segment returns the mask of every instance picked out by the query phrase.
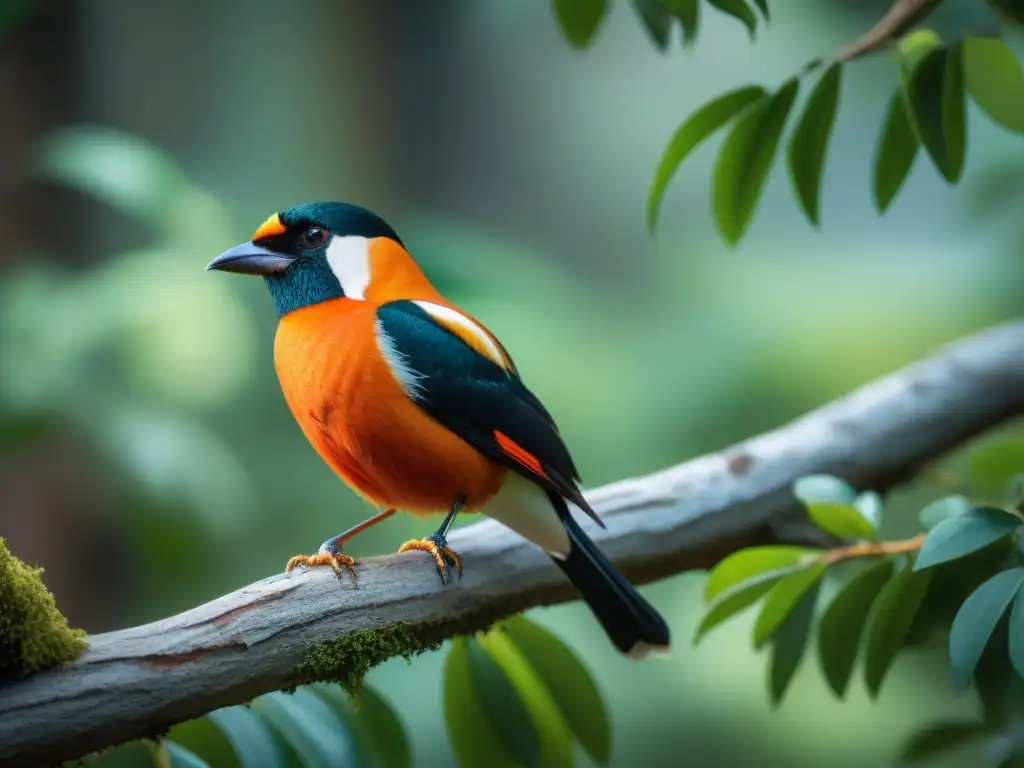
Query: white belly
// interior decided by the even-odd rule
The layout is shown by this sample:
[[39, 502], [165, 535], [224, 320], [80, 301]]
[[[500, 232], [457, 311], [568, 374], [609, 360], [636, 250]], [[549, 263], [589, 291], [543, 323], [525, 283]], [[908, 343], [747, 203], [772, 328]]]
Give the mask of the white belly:
[[568, 536], [556, 511], [544, 490], [513, 471], [509, 471], [499, 491], [482, 510], [483, 514], [494, 519], [540, 547], [549, 554], [562, 559], [568, 556], [570, 545]]

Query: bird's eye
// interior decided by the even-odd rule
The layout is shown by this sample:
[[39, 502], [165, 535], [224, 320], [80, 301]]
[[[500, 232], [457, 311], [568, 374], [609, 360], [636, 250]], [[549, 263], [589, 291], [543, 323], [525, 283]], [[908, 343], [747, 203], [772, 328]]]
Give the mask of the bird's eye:
[[301, 234], [301, 241], [304, 248], [318, 248], [326, 242], [328, 235], [328, 230], [318, 226], [310, 226]]

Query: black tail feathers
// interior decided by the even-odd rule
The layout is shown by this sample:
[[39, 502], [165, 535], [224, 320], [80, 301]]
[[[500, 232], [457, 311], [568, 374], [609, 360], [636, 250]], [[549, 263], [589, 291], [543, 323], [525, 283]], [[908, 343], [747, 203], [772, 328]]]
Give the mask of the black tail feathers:
[[577, 588], [613, 643], [619, 651], [631, 657], [642, 658], [652, 651], [668, 652], [670, 644], [670, 632], [663, 618], [619, 571], [586, 535], [571, 515], [565, 501], [555, 494], [549, 494], [564, 523], [571, 545], [569, 556], [565, 559], [552, 558]]

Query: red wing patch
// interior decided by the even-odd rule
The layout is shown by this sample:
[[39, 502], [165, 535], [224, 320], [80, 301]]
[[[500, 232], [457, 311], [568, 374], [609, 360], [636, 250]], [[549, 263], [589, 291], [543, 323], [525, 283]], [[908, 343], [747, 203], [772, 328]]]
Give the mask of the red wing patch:
[[499, 430], [494, 430], [494, 435], [503, 453], [538, 476], [546, 478], [547, 476], [537, 458]]

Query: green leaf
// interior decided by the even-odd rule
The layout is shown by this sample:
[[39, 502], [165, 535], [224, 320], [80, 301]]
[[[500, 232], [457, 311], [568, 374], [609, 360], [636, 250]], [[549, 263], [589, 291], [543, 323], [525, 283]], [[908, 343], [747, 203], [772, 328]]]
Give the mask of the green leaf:
[[956, 183], [962, 174], [965, 154], [965, 105], [962, 60], [962, 52], [959, 44], [948, 48], [935, 48], [924, 54], [911, 75], [908, 90], [908, 99], [918, 136], [935, 165], [949, 183]]
[[671, 16], [659, 0], [633, 0], [633, 5], [648, 35], [657, 48], [662, 51], [667, 50], [670, 38], [671, 28]]
[[469, 665], [469, 638], [456, 636], [453, 640], [444, 667], [443, 706], [447, 732], [454, 754], [462, 768], [472, 768], [483, 765], [493, 765], [499, 768], [518, 768], [516, 764], [493, 727], [476, 692]]
[[[526, 708], [540, 741], [540, 763], [541, 768], [559, 768], [572, 765], [574, 745], [571, 732], [555, 701], [524, 657], [506, 634], [499, 631], [492, 631], [481, 636], [479, 642], [490, 656], [502, 669]], [[500, 715], [504, 721], [509, 714], [503, 710]]]
[[1024, 679], [1024, 591], [1019, 591], [1012, 605], [1009, 626], [1009, 654], [1012, 665], [1019, 676]]
[[878, 142], [875, 156], [874, 179], [874, 197], [877, 210], [881, 214], [886, 211], [894, 199], [908, 176], [918, 152], [919, 142], [908, 113], [909, 108], [901, 90], [897, 88], [891, 97], [886, 118]]
[[755, 648], [761, 648], [764, 643], [771, 638], [810, 589], [816, 585], [826, 570], [825, 563], [815, 563], [810, 566], [797, 571], [777, 581], [768, 593], [754, 626], [753, 641]]
[[757, 18], [745, 0], [708, 0], [709, 4], [724, 13], [735, 18], [745, 25], [747, 29], [751, 39], [753, 39], [755, 35], [757, 24]]
[[883, 681], [903, 643], [926, 593], [935, 570], [914, 571], [913, 558], [908, 558], [908, 564], [883, 587], [878, 597], [874, 614], [867, 636], [864, 672], [866, 686], [872, 698], [876, 697]]
[[881, 525], [884, 504], [880, 495], [873, 491], [867, 491], [857, 496], [854, 504], [855, 508], [859, 511], [863, 518], [866, 520], [876, 529]]
[[541, 749], [539, 736], [525, 704], [503, 669], [477, 639], [471, 639], [468, 647], [469, 665], [474, 687], [492, 728], [504, 745], [506, 751], [515, 758], [516, 762], [525, 766], [539, 766]]
[[759, 86], [747, 86], [725, 94], [702, 106], [679, 127], [666, 147], [660, 160], [648, 194], [647, 215], [649, 230], [654, 230], [665, 191], [669, 183], [684, 160], [699, 144], [752, 104], [765, 96], [765, 90]]
[[357, 756], [347, 727], [323, 700], [311, 691], [304, 688], [299, 688], [292, 694], [274, 692], [257, 699], [259, 709], [267, 718], [307, 765], [350, 765], [356, 762]]
[[667, 11], [679, 21], [683, 31], [683, 46], [687, 47], [696, 41], [699, 31], [700, 9], [699, 0], [659, 0]]
[[878, 533], [877, 529], [867, 520], [855, 506], [851, 505], [821, 502], [807, 505], [808, 514], [812, 522], [820, 529], [838, 538], [843, 539], [857, 540], [875, 538]]
[[966, 600], [954, 619], [949, 635], [949, 651], [954, 684], [958, 696], [966, 691], [982, 653], [999, 621], [1024, 582], [1024, 566], [1001, 571], [976, 589]]
[[933, 723], [917, 731], [906, 741], [901, 751], [902, 761], [909, 764], [924, 763], [946, 755], [949, 751], [967, 746], [985, 737], [986, 731], [985, 723], [973, 721], [945, 720]]
[[520, 615], [505, 620], [500, 626], [532, 668], [555, 702], [573, 733], [590, 757], [599, 765], [607, 765], [611, 755], [611, 732], [607, 708], [595, 682], [576, 654], [556, 636], [540, 625]]
[[763, 98], [734, 125], [720, 148], [712, 182], [712, 196], [715, 219], [723, 238], [731, 245], [738, 243], [749, 223], [758, 202], [776, 154], [783, 129], [799, 89], [799, 79], [793, 77], [773, 96]]
[[917, 559], [916, 569], [919, 570], [956, 559], [977, 551], [1014, 532], [1021, 524], [1021, 519], [1003, 510], [987, 507], [975, 507], [962, 515], [946, 519], [936, 525], [926, 536]]
[[1014, 477], [1024, 471], [1024, 441], [1012, 438], [1007, 438], [984, 444], [971, 453], [968, 464], [967, 474], [971, 489], [978, 495], [1004, 498]]
[[405, 728], [391, 704], [374, 688], [364, 684], [357, 695], [357, 705], [354, 709], [354, 718], [375, 759], [372, 763], [390, 768], [412, 768], [412, 754]]
[[963, 41], [963, 53], [964, 75], [967, 89], [975, 103], [994, 121], [1017, 133], [1024, 133], [1024, 72], [1015, 54], [1002, 41], [994, 38], [969, 36]]
[[813, 225], [819, 225], [820, 188], [827, 148], [831, 135], [838, 106], [841, 82], [842, 65], [836, 62], [826, 70], [812, 92], [789, 142], [788, 153], [790, 176], [806, 215]]
[[951, 495], [932, 502], [925, 506], [918, 515], [919, 524], [928, 532], [943, 521], [964, 515], [972, 509], [972, 504], [967, 498], [961, 495]]
[[815, 551], [805, 547], [786, 545], [748, 547], [737, 551], [727, 556], [712, 569], [704, 589], [704, 600], [711, 600], [726, 590], [757, 575], [797, 565]]
[[220, 731], [229, 742], [241, 768], [276, 768], [287, 764], [266, 724], [257, 713], [244, 706], [229, 706], [212, 711], [206, 716]]
[[159, 763], [167, 768], [210, 768], [209, 764], [187, 749], [172, 741], [166, 740], [161, 742], [159, 749], [165, 754], [157, 758]]
[[856, 499], [856, 490], [842, 479], [831, 475], [821, 474], [804, 476], [793, 483], [793, 492], [796, 498], [805, 504], [816, 502], [833, 502], [843, 504], [853, 504]]
[[822, 615], [819, 625], [818, 636], [819, 657], [824, 675], [830, 687], [840, 699], [844, 697], [853, 671], [862, 637], [871, 609], [884, 586], [891, 578], [894, 568], [893, 560], [885, 557], [856, 574], [841, 588]]
[[608, 0], [552, 0], [554, 12], [560, 27], [567, 41], [574, 47], [578, 49], [584, 49], [591, 43], [601, 23], [606, 16], [609, 9]]
[[780, 704], [793, 677], [803, 659], [810, 636], [813, 622], [814, 611], [821, 582], [817, 581], [803, 595], [773, 637], [773, 646], [769, 672], [769, 691], [772, 704], [776, 707]]
[[766, 594], [779, 579], [795, 571], [799, 566], [791, 566], [764, 573], [760, 573], [718, 594], [709, 606], [708, 610], [698, 626], [693, 641], [695, 646], [704, 635], [730, 617], [744, 610]]
[[941, 37], [932, 29], [917, 29], [901, 37], [897, 44], [897, 52], [905, 79], [909, 79], [910, 75], [925, 54], [942, 45]]
[[768, 5], [766, 0], [752, 0], [753, 3], [758, 9], [760, 11], [766, 22], [769, 21], [770, 17]]

